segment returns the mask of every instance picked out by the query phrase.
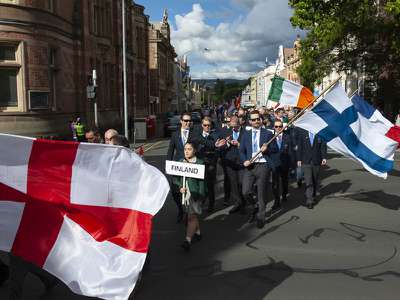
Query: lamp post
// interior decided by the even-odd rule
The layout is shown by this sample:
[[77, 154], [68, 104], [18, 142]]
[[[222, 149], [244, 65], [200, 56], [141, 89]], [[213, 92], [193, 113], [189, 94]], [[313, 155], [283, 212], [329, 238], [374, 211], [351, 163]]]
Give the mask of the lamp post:
[[123, 86], [124, 108], [124, 133], [126, 138], [129, 138], [128, 119], [128, 106], [127, 89], [127, 85], [126, 54], [126, 22], [125, 5], [125, 1], [127, 0], [122, 0], [122, 31], [123, 53]]

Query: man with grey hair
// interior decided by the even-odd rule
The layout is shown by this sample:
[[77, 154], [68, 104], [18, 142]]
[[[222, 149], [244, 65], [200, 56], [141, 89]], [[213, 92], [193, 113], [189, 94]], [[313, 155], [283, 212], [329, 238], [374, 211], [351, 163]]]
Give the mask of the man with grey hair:
[[117, 136], [118, 134], [117, 130], [113, 129], [109, 129], [105, 132], [104, 136], [105, 144], [112, 144], [112, 141], [113, 137]]

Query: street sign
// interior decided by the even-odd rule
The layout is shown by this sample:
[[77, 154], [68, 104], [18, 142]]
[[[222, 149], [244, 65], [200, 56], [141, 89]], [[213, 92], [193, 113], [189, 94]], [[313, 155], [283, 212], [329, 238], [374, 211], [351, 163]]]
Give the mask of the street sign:
[[166, 161], [166, 165], [165, 169], [167, 174], [170, 175], [178, 176], [187, 177], [191, 178], [204, 179], [205, 173], [205, 167], [206, 166], [197, 164], [189, 163], [185, 163], [173, 161]]
[[94, 99], [96, 95], [96, 90], [95, 86], [91, 85], [88, 85], [87, 88], [87, 99]]

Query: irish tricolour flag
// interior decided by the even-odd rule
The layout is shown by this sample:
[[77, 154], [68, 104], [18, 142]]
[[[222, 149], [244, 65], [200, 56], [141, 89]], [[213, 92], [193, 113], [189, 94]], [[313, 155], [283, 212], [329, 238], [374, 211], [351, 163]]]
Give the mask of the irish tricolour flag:
[[285, 105], [294, 107], [305, 108], [309, 104], [314, 101], [315, 97], [311, 91], [303, 86], [294, 82], [283, 78], [278, 76], [275, 76], [272, 81], [272, 84], [269, 95], [269, 100], [274, 101], [279, 103], [284, 107]]

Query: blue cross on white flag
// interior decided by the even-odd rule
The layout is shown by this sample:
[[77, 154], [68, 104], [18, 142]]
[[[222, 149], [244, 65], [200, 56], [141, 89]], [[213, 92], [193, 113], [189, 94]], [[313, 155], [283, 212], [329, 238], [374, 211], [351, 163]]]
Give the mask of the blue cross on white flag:
[[306, 130], [318, 135], [325, 140], [330, 148], [362, 164], [367, 170], [373, 174], [383, 178], [387, 178], [387, 172], [393, 169], [394, 163], [394, 156], [398, 143], [386, 136], [374, 122], [359, 111], [359, 107], [354, 105], [347, 95], [345, 91], [340, 85], [336, 85], [332, 90], [325, 95], [324, 99], [307, 112], [295, 122], [295, 125]]

